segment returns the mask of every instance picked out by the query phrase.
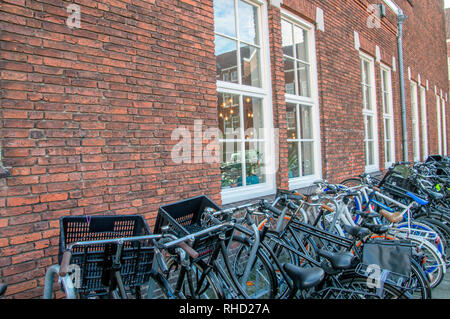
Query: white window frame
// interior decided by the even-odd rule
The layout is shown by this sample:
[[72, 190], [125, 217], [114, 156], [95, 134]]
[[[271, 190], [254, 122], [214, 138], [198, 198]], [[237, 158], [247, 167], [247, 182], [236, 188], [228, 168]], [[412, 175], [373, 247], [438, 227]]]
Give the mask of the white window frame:
[[447, 155], [447, 143], [446, 124], [446, 103], [444, 99], [445, 98], [441, 98], [441, 104], [442, 112], [441, 110], [442, 127], [441, 131], [442, 137], [442, 152], [441, 154], [445, 156]]
[[438, 153], [441, 154], [442, 154], [442, 136], [441, 129], [442, 131], [441, 124], [442, 126], [441, 115], [441, 101], [440, 97], [436, 94], [436, 101], [437, 119], [437, 125], [438, 143]]
[[426, 92], [426, 88], [422, 86], [420, 86], [420, 107], [421, 121], [422, 143], [422, 159], [425, 161], [429, 154], [428, 151], [428, 138], [427, 117], [427, 109]]
[[[302, 176], [289, 179], [289, 189], [297, 189], [309, 186], [315, 181], [322, 178], [320, 128], [319, 98], [318, 91], [318, 82], [317, 65], [315, 39], [315, 26], [301, 19], [287, 11], [282, 9], [281, 12], [281, 18], [307, 31], [308, 35], [308, 52], [310, 59], [309, 63], [310, 69], [310, 97], [291, 94], [285, 94], [285, 99], [286, 103], [296, 104], [297, 112], [296, 124], [298, 131], [300, 105], [310, 106], [311, 107], [313, 138], [308, 140], [300, 139], [302, 141], [310, 141], [314, 142], [314, 174], [306, 176]], [[299, 159], [301, 159], [301, 142], [298, 142], [299, 146], [299, 152], [298, 150]]]
[[416, 82], [410, 80], [411, 106], [412, 129], [412, 135], [413, 157], [413, 161], [420, 161], [420, 142], [419, 123], [418, 100], [418, 86]]
[[[371, 96], [372, 110], [365, 109], [364, 106], [362, 109], [364, 125], [364, 137], [365, 157], [368, 153], [368, 150], [366, 121], [366, 117], [371, 116], [373, 117], [373, 130], [374, 156], [374, 164], [370, 165], [365, 165], [365, 172], [368, 173], [379, 171], [379, 155], [378, 132], [377, 111], [376, 90], [375, 69], [375, 65], [374, 58], [360, 51], [359, 53], [360, 61], [359, 61], [361, 66], [361, 59], [369, 62], [370, 66], [370, 74], [369, 78], [371, 82]], [[363, 72], [362, 68], [360, 72]], [[362, 82], [360, 82], [362, 87]], [[366, 161], [366, 157], [364, 160]]]
[[[384, 138], [385, 160], [385, 168], [390, 167], [395, 161], [395, 150], [394, 115], [393, 105], [392, 82], [392, 73], [391, 68], [383, 64], [380, 64], [381, 86], [382, 97], [383, 109], [383, 116]], [[386, 133], [385, 120], [388, 119], [390, 123], [390, 136], [389, 141], [387, 138]], [[387, 84], [387, 90], [389, 91], [384, 91], [384, 81], [383, 72], [387, 72], [388, 83]], [[390, 161], [386, 158], [387, 150], [387, 142], [390, 141], [390, 152], [392, 160]], [[384, 93], [388, 93], [388, 101], [385, 101], [384, 97]], [[387, 107], [383, 104], [387, 103], [389, 104]], [[388, 113], [385, 112], [386, 108], [388, 109]]]
[[[264, 151], [265, 155], [264, 162], [266, 181], [263, 183], [226, 189], [222, 189], [221, 194], [223, 205], [252, 198], [274, 194], [276, 190], [275, 167], [275, 147], [273, 121], [272, 102], [272, 91], [270, 65], [269, 44], [269, 32], [267, 2], [258, 0], [241, 0], [259, 7], [258, 25], [258, 29], [260, 33], [260, 63], [261, 87], [256, 87], [217, 80], [217, 93], [225, 93], [234, 94], [242, 96], [248, 96], [262, 99], [262, 104], [264, 116]], [[240, 70], [240, 51], [237, 47], [237, 56], [238, 70]], [[236, 30], [238, 33], [239, 23], [239, 18], [236, 12]], [[245, 154], [245, 141], [241, 145], [241, 153]], [[235, 0], [235, 10], [237, 10], [237, 4], [238, 0]], [[239, 80], [242, 72], [238, 72]], [[220, 143], [228, 141], [220, 139]], [[243, 179], [246, 179], [244, 174]]]

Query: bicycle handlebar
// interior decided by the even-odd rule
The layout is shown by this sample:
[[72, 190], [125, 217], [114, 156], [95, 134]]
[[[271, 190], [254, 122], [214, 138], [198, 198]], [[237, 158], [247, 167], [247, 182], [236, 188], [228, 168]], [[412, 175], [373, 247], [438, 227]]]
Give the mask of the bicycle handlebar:
[[[76, 242], [69, 244], [65, 252], [64, 251], [60, 266], [59, 276], [64, 277], [67, 275], [72, 255], [73, 246], [83, 246], [115, 243], [120, 244], [127, 242], [139, 240], [153, 240], [160, 239], [164, 237], [169, 237], [175, 240], [162, 244], [162, 248], [166, 249], [175, 246], [177, 246], [184, 250], [189, 256], [195, 259], [200, 254], [185, 242], [190, 241], [197, 237], [202, 235], [207, 232], [216, 230], [230, 225], [230, 223], [223, 223], [183, 237], [178, 238], [170, 234], [161, 235], [163, 234], [157, 234], [142, 236], [138, 236], [122, 238]], [[160, 253], [156, 252], [158, 264], [163, 272], [168, 272], [167, 267], [162, 259], [162, 255]]]
[[268, 210], [275, 214], [275, 217], [278, 217], [282, 215], [284, 213], [278, 209], [274, 207], [266, 200], [262, 200], [261, 203], [261, 205], [263, 208]]

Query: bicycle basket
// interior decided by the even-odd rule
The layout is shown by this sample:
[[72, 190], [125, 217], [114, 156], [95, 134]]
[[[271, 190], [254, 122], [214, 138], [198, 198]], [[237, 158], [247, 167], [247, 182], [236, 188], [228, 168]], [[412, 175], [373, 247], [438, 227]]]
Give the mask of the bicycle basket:
[[416, 193], [418, 190], [418, 186], [409, 179], [395, 174], [392, 174], [386, 178], [382, 186], [392, 186], [400, 188], [404, 190]]
[[[159, 209], [154, 229], [154, 233], [157, 234], [161, 233], [161, 228], [168, 225], [173, 233], [174, 232], [177, 237], [181, 237], [195, 233], [204, 229], [201, 224], [202, 214], [206, 208], [210, 207], [218, 211], [222, 209], [205, 195], [201, 195], [174, 203], [162, 206]], [[218, 234], [223, 232], [221, 230], [217, 232], [211, 232], [195, 239], [192, 246], [199, 254], [199, 256], [196, 260], [205, 258], [211, 254], [215, 246], [218, 242]], [[230, 239], [232, 230], [231, 230], [225, 232], [226, 240]]]
[[370, 276], [374, 270], [378, 270], [379, 279], [398, 287], [406, 288], [411, 285], [410, 279], [411, 273], [411, 263], [412, 249], [413, 245], [408, 240], [395, 240], [395, 241], [375, 239], [364, 244], [363, 250], [363, 254], [361, 262], [357, 267], [356, 272], [363, 276]]
[[[93, 216], [89, 219], [85, 217], [61, 217], [60, 222], [60, 238], [58, 259], [60, 264], [64, 252], [69, 244], [77, 242], [149, 235], [151, 234], [148, 226], [142, 216], [132, 215], [120, 216]], [[76, 265], [79, 270], [79, 286], [75, 288], [78, 293], [92, 295], [104, 293], [108, 288], [109, 277], [111, 273], [112, 261], [117, 249], [117, 245], [107, 244], [96, 244], [85, 246], [73, 246], [71, 264]], [[153, 258], [153, 244], [151, 240], [142, 240], [140, 241], [126, 242], [121, 255], [121, 273], [124, 286], [132, 288], [140, 286], [149, 280]]]

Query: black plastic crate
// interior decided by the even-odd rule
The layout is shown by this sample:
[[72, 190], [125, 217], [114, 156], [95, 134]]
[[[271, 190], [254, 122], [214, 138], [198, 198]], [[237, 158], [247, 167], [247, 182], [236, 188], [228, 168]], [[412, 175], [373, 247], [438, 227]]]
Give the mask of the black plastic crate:
[[[155, 235], [161, 233], [161, 228], [168, 225], [178, 238], [203, 230], [201, 223], [202, 214], [206, 208], [210, 207], [217, 211], [222, 209], [205, 195], [201, 195], [174, 203], [162, 206], [159, 208], [154, 230]], [[221, 231], [215, 231], [204, 235], [195, 239], [192, 246], [199, 254], [198, 259], [208, 258], [218, 243], [218, 234], [223, 232]], [[225, 240], [230, 239], [232, 233], [232, 229], [225, 231]]]
[[[58, 259], [60, 264], [64, 252], [69, 244], [77, 242], [150, 235], [151, 231], [142, 216], [133, 215], [116, 216], [66, 217], [60, 218], [60, 238]], [[111, 272], [112, 262], [117, 249], [117, 245], [111, 244], [95, 244], [86, 246], [73, 246], [71, 264], [79, 266], [79, 286], [75, 287], [77, 292], [83, 294], [96, 294], [106, 291], [108, 287], [108, 279]], [[121, 274], [125, 287], [134, 288], [148, 282], [152, 266], [154, 251], [152, 240], [137, 240], [125, 243], [121, 256]]]

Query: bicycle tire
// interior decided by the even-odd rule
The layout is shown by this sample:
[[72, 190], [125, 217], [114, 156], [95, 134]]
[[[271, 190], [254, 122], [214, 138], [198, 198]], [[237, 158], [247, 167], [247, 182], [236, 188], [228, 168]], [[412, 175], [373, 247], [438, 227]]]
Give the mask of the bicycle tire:
[[[248, 278], [245, 283], [241, 282], [248, 261], [248, 256], [251, 250], [251, 242], [246, 238], [239, 236], [234, 236], [230, 245], [228, 246], [234, 248], [233, 252], [231, 252], [231, 259], [232, 269], [236, 277], [241, 283], [241, 287], [245, 290], [250, 299], [274, 299], [277, 293], [278, 286], [275, 271], [268, 258], [262, 250], [258, 249], [255, 256], [255, 260], [253, 264]], [[262, 276], [262, 281], [259, 280]]]
[[428, 280], [421, 266], [413, 259], [411, 259], [411, 278], [413, 283], [415, 278], [417, 281], [416, 287], [413, 292], [412, 289], [407, 289], [405, 293], [407, 293], [410, 299], [417, 299], [413, 297], [417, 297], [419, 299], [432, 299], [432, 290]]
[[[426, 240], [414, 238], [414, 236], [410, 236], [408, 239], [418, 247], [424, 254], [426, 258], [426, 261], [424, 265], [424, 270], [430, 282], [430, 286], [432, 289], [438, 286], [442, 281], [444, 276], [446, 265], [445, 267], [445, 262], [442, 258], [439, 253], [433, 245]], [[432, 269], [435, 268], [435, 270]]]
[[[187, 298], [198, 299], [222, 299], [221, 296], [222, 294], [210, 274], [205, 275], [205, 280], [201, 284], [205, 286], [199, 287], [198, 285], [198, 281], [202, 272], [202, 268], [197, 264], [193, 264], [189, 272], [185, 276], [181, 284], [180, 289], [181, 293]], [[169, 282], [173, 282], [176, 286], [180, 270], [178, 269], [180, 266], [175, 260], [171, 259], [167, 264], [171, 274], [175, 274], [173, 278], [167, 278]], [[196, 294], [189, 285], [189, 278], [186, 276], [191, 276], [191, 279], [195, 285], [193, 287], [194, 290], [198, 289], [201, 294]]]
[[[436, 240], [442, 236], [439, 231], [436, 231], [435, 227], [425, 223], [420, 222], [416, 220], [408, 222], [403, 222], [396, 224], [395, 228], [404, 229], [409, 229], [409, 224], [411, 228], [410, 232], [414, 235], [423, 238], [435, 246], [440, 255], [444, 258], [445, 254], [445, 248], [443, 242]], [[425, 231], [430, 233], [434, 233], [436, 237], [430, 238], [425, 237], [420, 234], [421, 231]], [[413, 232], [416, 230], [419, 234]]]
[[358, 186], [362, 185], [363, 183], [361, 179], [360, 178], [352, 177], [354, 178], [350, 178], [346, 179], [339, 183], [339, 184], [344, 185], [349, 187]]
[[444, 249], [444, 255], [447, 256], [447, 249], [449, 244], [450, 228], [448, 227], [444, 224], [434, 220], [430, 218], [425, 217], [425, 218], [416, 219], [421, 223], [427, 225], [435, 231], [439, 236], [441, 241], [442, 241], [442, 245]]

